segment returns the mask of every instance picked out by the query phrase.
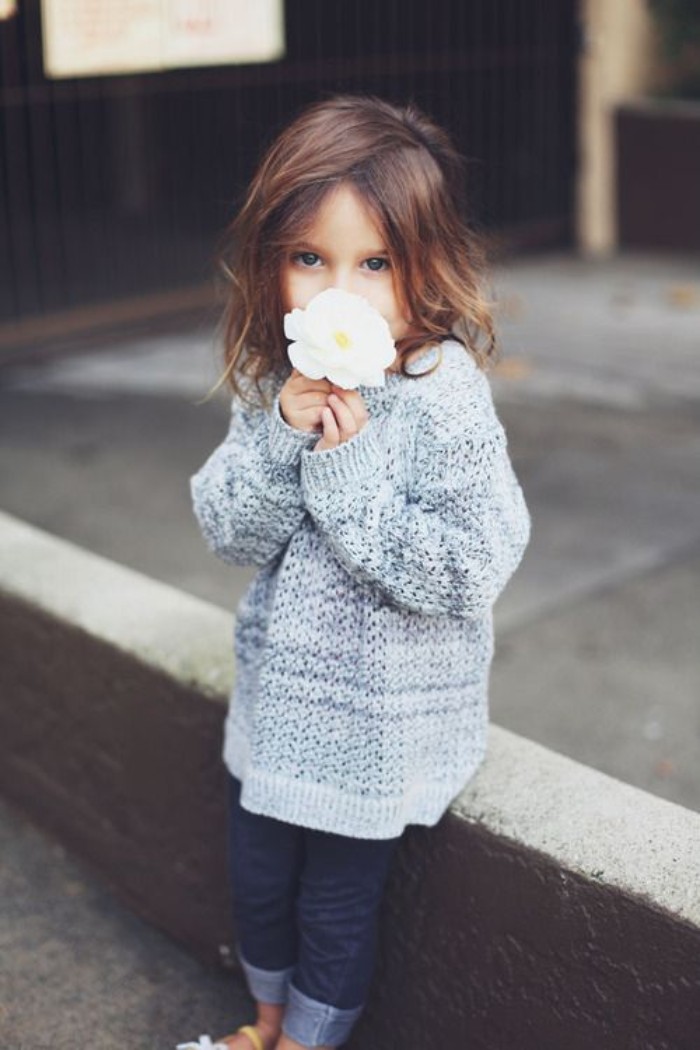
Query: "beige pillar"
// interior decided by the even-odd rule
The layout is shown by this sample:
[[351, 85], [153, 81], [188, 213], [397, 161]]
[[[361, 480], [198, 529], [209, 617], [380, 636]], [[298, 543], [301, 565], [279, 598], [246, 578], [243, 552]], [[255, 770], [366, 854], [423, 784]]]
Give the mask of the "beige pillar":
[[578, 134], [579, 164], [576, 193], [577, 201], [577, 244], [582, 254], [607, 255], [617, 248], [615, 202], [614, 108], [619, 103], [645, 94], [654, 84], [658, 60], [658, 37], [648, 9], [647, 0], [582, 0], [582, 14], [585, 37], [579, 65], [579, 125]]

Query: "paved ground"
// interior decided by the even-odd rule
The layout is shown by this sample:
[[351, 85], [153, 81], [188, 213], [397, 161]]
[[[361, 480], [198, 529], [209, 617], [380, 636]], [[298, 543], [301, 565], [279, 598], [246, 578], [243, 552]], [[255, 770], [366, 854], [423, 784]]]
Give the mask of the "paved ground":
[[89, 872], [67, 855], [64, 849], [36, 829], [18, 813], [0, 802], [0, 894], [3, 916], [0, 946], [0, 1045], [3, 1050], [173, 1050], [176, 1044], [208, 1032], [213, 1036], [226, 1034], [251, 1017], [251, 1002], [241, 983], [223, 972], [207, 972], [188, 953], [123, 909]]
[[[667, 798], [700, 810], [700, 658], [700, 260], [628, 257], [601, 264], [561, 256], [519, 261], [495, 276], [505, 356], [492, 385], [534, 520], [533, 540], [521, 568], [497, 607], [498, 640], [492, 680], [492, 717], [505, 726]], [[222, 397], [197, 405], [215, 371], [211, 334], [200, 331], [0, 373], [0, 503], [5, 511], [232, 609], [251, 573], [219, 566], [203, 548], [190, 514], [186, 481], [226, 429], [227, 404]], [[173, 947], [126, 915], [64, 856], [52, 883], [55, 848], [14, 814], [0, 809], [9, 898], [17, 904], [17, 922], [10, 923], [16, 1002], [37, 1003], [36, 1021], [17, 1029], [16, 1046], [69, 1047], [75, 987], [62, 981], [60, 968], [37, 966], [37, 944], [51, 958], [79, 959], [93, 942], [112, 956], [107, 983], [99, 975], [89, 999], [90, 1025], [104, 1026], [92, 1042], [75, 1040], [91, 1050], [168, 1045], [169, 1039], [222, 1030], [231, 991], [229, 979], [204, 973]], [[122, 987], [112, 973], [134, 982], [126, 1019], [104, 987]], [[72, 894], [60, 888], [74, 882], [85, 888]], [[192, 1002], [199, 1021], [188, 1028]], [[50, 1041], [45, 1033], [58, 1016]]]

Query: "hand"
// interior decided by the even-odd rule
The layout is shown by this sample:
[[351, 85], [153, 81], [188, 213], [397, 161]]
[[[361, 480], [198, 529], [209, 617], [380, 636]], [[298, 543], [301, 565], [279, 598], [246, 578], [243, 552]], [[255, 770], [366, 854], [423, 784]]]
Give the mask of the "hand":
[[322, 409], [321, 417], [323, 428], [323, 436], [314, 447], [314, 451], [321, 451], [334, 448], [356, 435], [368, 422], [369, 416], [362, 397], [356, 390], [347, 390], [334, 386], [328, 397], [328, 405]]
[[328, 379], [312, 380], [300, 373], [297, 369], [293, 369], [280, 391], [280, 406], [283, 417], [290, 426], [306, 432], [322, 431], [322, 412], [327, 403], [327, 397], [333, 387]]

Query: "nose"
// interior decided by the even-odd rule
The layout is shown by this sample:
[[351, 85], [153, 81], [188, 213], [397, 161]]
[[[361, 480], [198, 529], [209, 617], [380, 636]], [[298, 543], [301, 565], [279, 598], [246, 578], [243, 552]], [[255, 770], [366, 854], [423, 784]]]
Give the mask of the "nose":
[[346, 292], [358, 294], [359, 290], [358, 283], [358, 276], [350, 269], [337, 269], [330, 275], [329, 286]]

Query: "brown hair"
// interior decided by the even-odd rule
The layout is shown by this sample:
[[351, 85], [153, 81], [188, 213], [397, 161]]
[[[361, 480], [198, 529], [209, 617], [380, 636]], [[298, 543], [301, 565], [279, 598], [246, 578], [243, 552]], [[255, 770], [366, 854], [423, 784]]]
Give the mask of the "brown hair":
[[228, 381], [236, 395], [243, 397], [242, 377], [253, 380], [264, 403], [261, 381], [272, 374], [283, 376], [290, 371], [283, 328], [280, 270], [285, 253], [311, 223], [324, 197], [344, 181], [357, 190], [382, 230], [394, 273], [396, 294], [408, 310], [413, 334], [396, 345], [403, 374], [409, 353], [456, 334], [483, 368], [497, 346], [490, 306], [479, 287], [486, 254], [478, 237], [467, 225], [462, 208], [463, 163], [446, 134], [413, 105], [399, 107], [374, 97], [341, 95], [308, 107], [273, 142], [254, 176], [240, 212], [225, 233], [220, 263], [229, 286], [223, 320], [225, 371], [219, 383]]

